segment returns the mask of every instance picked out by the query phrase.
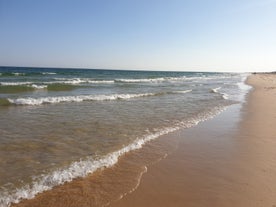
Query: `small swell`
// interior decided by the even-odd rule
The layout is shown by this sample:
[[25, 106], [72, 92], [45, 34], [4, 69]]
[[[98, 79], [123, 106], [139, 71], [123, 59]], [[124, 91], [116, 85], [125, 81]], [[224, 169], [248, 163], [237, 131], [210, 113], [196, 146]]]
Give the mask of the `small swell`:
[[171, 77], [153, 78], [135, 79], [115, 79], [115, 82], [120, 83], [151, 83], [168, 82], [182, 82], [186, 81], [203, 80], [208, 80], [225, 79], [229, 78], [231, 77], [223, 76], [206, 76], [208, 77], [203, 76], [195, 77], [190, 77], [183, 76], [179, 77]]
[[3, 86], [12, 86], [25, 85], [29, 85], [34, 83], [32, 82], [1, 82], [0, 85]]
[[49, 97], [33, 98], [30, 97], [26, 98], [8, 99], [9, 102], [16, 105], [34, 105], [51, 104], [65, 102], [72, 102], [93, 101], [105, 101], [120, 100], [124, 100], [141, 97], [154, 96], [158, 94], [150, 93], [144, 93], [142, 94], [122, 94], [102, 95], [90, 95], [70, 96]]
[[221, 88], [222, 87], [218, 87], [210, 90], [214, 93], [218, 93], [218, 92]]
[[142, 83], [157, 82], [161, 82], [165, 80], [165, 78], [155, 78], [153, 79], [116, 79], [115, 82], [118, 83]]
[[136, 79], [115, 79], [115, 83], [155, 83], [166, 82], [170, 82], [185, 81], [187, 79], [186, 76], [181, 76], [183, 77], [168, 77], [156, 78], [152, 78]]
[[31, 86], [25, 85], [0, 85], [0, 93], [20, 93], [25, 92], [32, 91], [35, 89]]
[[58, 83], [69, 84], [80, 84], [84, 83], [97, 84], [113, 84], [114, 82], [114, 80], [97, 80], [86, 78], [74, 78], [70, 79], [66, 78], [55, 78], [55, 81], [53, 82], [48, 82], [52, 84]]
[[229, 99], [229, 95], [226, 93], [220, 92], [221, 87], [216, 87], [218, 88], [211, 89], [212, 94], [213, 93], [216, 93], [221, 95], [223, 99], [228, 100]]
[[75, 89], [77, 87], [74, 85], [68, 84], [54, 83], [52, 84], [50, 84], [46, 86], [47, 90], [50, 91], [67, 91]]
[[54, 75], [58, 73], [50, 72], [42, 72], [42, 75]]
[[9, 100], [4, 98], [0, 98], [0, 106], [8, 106], [12, 105], [9, 101]]
[[6, 77], [11, 76], [23, 76], [27, 75], [24, 73], [14, 72], [10, 73], [12, 72], [3, 72], [5, 73], [0, 73], [0, 76], [8, 76]]
[[42, 85], [32, 84], [31, 86], [35, 89], [43, 89], [47, 88], [47, 85]]
[[226, 93], [221, 93], [223, 98], [223, 99], [228, 100], [229, 98], [228, 94]]
[[185, 90], [181, 91], [173, 91], [173, 93], [179, 94], [183, 94], [188, 93], [193, 91], [191, 90]]

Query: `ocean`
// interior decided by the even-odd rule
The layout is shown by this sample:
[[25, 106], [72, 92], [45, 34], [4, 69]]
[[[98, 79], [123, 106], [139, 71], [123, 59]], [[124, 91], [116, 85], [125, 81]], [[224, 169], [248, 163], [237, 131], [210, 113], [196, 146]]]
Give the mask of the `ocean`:
[[249, 87], [244, 84], [247, 74], [229, 73], [135, 71], [115, 70], [73, 69], [47, 68], [32, 68], [0, 67], [0, 207], [6, 207], [13, 203], [17, 203], [22, 199], [29, 199], [41, 192], [49, 190], [77, 178], [86, 176], [100, 169], [112, 166], [117, 162], [119, 157], [128, 152], [141, 148], [145, 144], [161, 136], [178, 130], [195, 126], [199, 123], [215, 116], [231, 105], [243, 102]]

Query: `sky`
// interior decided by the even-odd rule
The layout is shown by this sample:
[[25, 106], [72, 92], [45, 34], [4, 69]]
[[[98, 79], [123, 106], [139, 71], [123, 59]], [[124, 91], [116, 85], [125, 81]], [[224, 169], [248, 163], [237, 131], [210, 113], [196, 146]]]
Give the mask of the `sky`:
[[0, 65], [5, 66], [58, 67], [81, 68], [153, 70], [182, 71], [217, 71], [222, 72], [226, 71], [237, 72], [270, 71], [276, 71], [276, 0], [46, 0], [0, 0]]

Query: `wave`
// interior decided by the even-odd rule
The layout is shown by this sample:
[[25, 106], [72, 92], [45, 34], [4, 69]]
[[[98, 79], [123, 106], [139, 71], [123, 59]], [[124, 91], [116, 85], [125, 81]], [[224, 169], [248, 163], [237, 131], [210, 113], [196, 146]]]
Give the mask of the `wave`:
[[44, 89], [48, 87], [47, 85], [42, 85], [32, 84], [31, 86], [35, 89]]
[[229, 95], [226, 93], [222, 93], [221, 92], [223, 99], [228, 100], [229, 99]]
[[[54, 81], [33, 82], [1, 82], [0, 85], [29, 85], [33, 84], [38, 85], [62, 84], [80, 85], [83, 84], [118, 84], [122, 83], [126, 84], [139, 83], [152, 83], [173, 82], [183, 82], [187, 81], [208, 80], [219, 79], [230, 78], [227, 76], [211, 76], [191, 77], [182, 76], [180, 77], [170, 77], [152, 78], [132, 79], [122, 79], [104, 80], [100, 80], [89, 78], [54, 78]], [[49, 74], [53, 75], [56, 73], [45, 72], [42, 74]]]
[[214, 93], [218, 93], [218, 92], [221, 88], [222, 87], [218, 87], [210, 90]]
[[86, 78], [70, 78], [72, 79], [64, 78], [55, 78], [56, 81], [52, 82], [47, 82], [50, 83], [56, 83], [73, 84], [89, 83], [94, 84], [113, 84], [114, 82], [114, 80], [98, 80]]
[[62, 83], [70, 83], [74, 84], [85, 83], [106, 84], [119, 83], [152, 83], [171, 82], [178, 82], [194, 80], [206, 80], [221, 79], [230, 78], [227, 76], [209, 76], [191, 77], [182, 76], [178, 77], [169, 77], [151, 78], [147, 78], [135, 79], [137, 78], [131, 79], [124, 79], [104, 80], [98, 80], [86, 78], [75, 78], [71, 79], [65, 78], [55, 78], [56, 81]]
[[165, 80], [165, 78], [156, 78], [154, 79], [115, 79], [115, 82], [118, 83], [140, 83], [155, 82], [161, 82]]
[[87, 83], [98, 84], [111, 84], [115, 82], [112, 80], [90, 80], [88, 81], [87, 82]]
[[210, 119], [218, 114], [223, 111], [226, 107], [222, 108], [218, 107], [208, 112], [202, 113], [198, 115], [192, 119], [186, 121], [180, 122], [171, 127], [160, 128], [157, 132], [150, 133], [141, 138], [136, 140], [130, 144], [116, 151], [110, 153], [104, 156], [97, 158], [90, 156], [83, 160], [78, 161], [74, 162], [67, 167], [58, 169], [45, 175], [41, 175], [40, 177], [33, 178], [32, 183], [12, 191], [8, 191], [4, 189], [0, 193], [0, 206], [5, 207], [9, 206], [13, 203], [17, 203], [24, 199], [30, 199], [34, 198], [37, 194], [51, 189], [56, 186], [64, 184], [65, 182], [69, 182], [76, 178], [84, 177], [96, 171], [97, 170], [107, 168], [112, 166], [118, 162], [119, 157], [131, 151], [139, 149], [143, 147], [147, 143], [159, 137], [175, 131], [180, 129], [193, 127], [199, 123]]
[[[31, 105], [54, 104], [64, 102], [72, 102], [93, 101], [103, 101], [122, 100], [151, 96], [160, 96], [170, 94], [183, 94], [191, 92], [193, 90], [185, 90], [183, 91], [161, 92], [156, 93], [152, 93], [130, 94], [122, 94], [100, 95], [89, 95], [69, 96], [47, 97], [33, 98], [29, 97], [25, 98], [21, 98], [13, 99], [12, 98], [4, 99], [0, 100], [0, 106], [17, 105]], [[40, 89], [44, 89], [48, 86], [40, 85], [32, 85], [32, 87]], [[20, 90], [25, 90], [21, 92], [24, 92], [28, 90], [32, 90], [33, 89], [27, 86], [26, 85], [26, 89], [22, 89]], [[17, 92], [19, 92], [18, 89], [13, 89]], [[0, 93], [1, 91], [1, 86], [0, 88]], [[56, 90], [54, 89], [49, 89], [52, 90]], [[66, 88], [69, 90], [71, 89]], [[71, 87], [70, 84], [69, 87]], [[66, 89], [61, 89], [64, 90]]]
[[75, 89], [78, 86], [70, 84], [58, 83], [52, 83], [54, 84], [46, 85], [47, 90], [50, 91], [67, 91]]
[[10, 106], [11, 104], [8, 99], [2, 98], [0, 98], [0, 106]]
[[222, 88], [220, 87], [216, 87], [218, 88], [211, 89], [212, 94], [213, 93], [217, 93], [221, 95], [223, 99], [228, 100], [229, 99], [229, 95], [226, 93], [220, 92], [218, 91]]
[[0, 73], [0, 76], [25, 76], [26, 74], [27, 73], [13, 72], [3, 72], [5, 73]]
[[54, 84], [58, 83], [71, 84], [76, 85], [74, 84], [88, 83], [88, 81], [89, 79], [74, 78], [70, 79], [60, 78], [56, 78], [54, 79], [58, 81], [48, 82], [48, 84]]
[[45, 82], [41, 83], [31, 82], [1, 82], [0, 84], [0, 88], [4, 88], [5, 87], [7, 88], [12, 87], [20, 89], [28, 89], [26, 88], [33, 89], [46, 89], [52, 91], [60, 91], [73, 90], [76, 86], [73, 85], [75, 84], [69, 84], [54, 82]]
[[15, 76], [24, 76], [26, 74], [24, 73], [11, 73]]
[[33, 98], [29, 97], [29, 98], [8, 99], [7, 99], [11, 104], [20, 105], [35, 105], [50, 104], [64, 102], [72, 102], [93, 101], [101, 101], [122, 100], [134, 98], [159, 95], [156, 93], [144, 93], [140, 94], [122, 94], [102, 95], [88, 95], [70, 96], [50, 97]]
[[31, 86], [25, 85], [0, 85], [0, 93], [8, 94], [9, 93], [18, 93], [27, 92], [35, 90], [35, 88]]
[[229, 76], [195, 76], [191, 77], [182, 76], [178, 77], [170, 77], [154, 78], [136, 79], [115, 79], [114, 82], [121, 83], [151, 83], [168, 82], [178, 82], [185, 81], [202, 80], [208, 80], [223, 79], [232, 78]]
[[180, 77], [170, 77], [154, 78], [137, 79], [114, 79], [115, 83], [151, 83], [168, 82], [172, 82], [183, 81], [187, 80], [187, 77], [186, 76], [182, 76]]
[[40, 74], [45, 75], [54, 75], [58, 73], [53, 72], [43, 72]]
[[188, 93], [193, 91], [191, 90], [185, 90], [181, 91], [173, 91], [173, 93], [179, 94], [183, 94]]
[[5, 86], [9, 86], [24, 85], [29, 85], [34, 83], [32, 82], [0, 82], [0, 85]]

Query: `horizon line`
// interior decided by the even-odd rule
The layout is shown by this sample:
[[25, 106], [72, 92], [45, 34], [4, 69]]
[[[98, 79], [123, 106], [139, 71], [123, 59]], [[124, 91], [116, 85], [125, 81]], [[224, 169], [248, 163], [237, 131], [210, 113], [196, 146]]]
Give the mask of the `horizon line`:
[[[257, 73], [255, 72], [260, 73], [259, 71], [243, 71], [239, 72], [233, 71], [218, 71], [212, 70], [208, 71], [200, 70], [192, 70], [194, 71], [188, 70], [165, 70], [143, 69], [136, 69], [138, 68], [132, 69], [121, 69], [115, 68], [117, 69], [111, 68], [97, 68], [79, 67], [57, 67], [49, 66], [51, 67], [43, 66], [23, 66], [5, 65], [0, 65], [0, 68], [4, 68], [2, 67], [9, 68], [28, 68], [33, 69], [37, 68], [46, 69], [68, 69], [72, 70], [76, 69], [81, 70], [100, 70], [119, 71], [129, 71], [140, 72], [138, 71], [147, 72], [190, 72], [209, 73]], [[276, 72], [272, 70], [271, 71], [267, 71], [268, 73], [271, 72]]]

